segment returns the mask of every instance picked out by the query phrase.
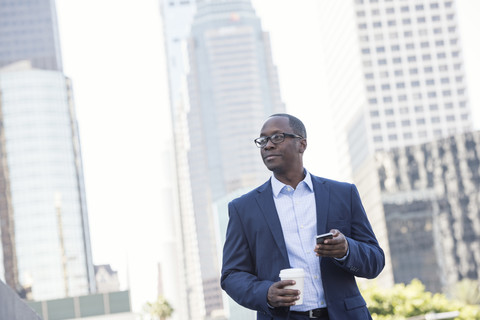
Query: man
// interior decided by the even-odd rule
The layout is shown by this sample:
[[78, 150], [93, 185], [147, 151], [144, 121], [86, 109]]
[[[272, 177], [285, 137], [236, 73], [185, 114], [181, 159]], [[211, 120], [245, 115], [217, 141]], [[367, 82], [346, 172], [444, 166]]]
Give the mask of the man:
[[[287, 114], [274, 114], [266, 120], [255, 143], [260, 148], [263, 161], [267, 168], [274, 173], [271, 179], [261, 186], [229, 203], [229, 221], [224, 249], [221, 283], [223, 289], [238, 303], [248, 308], [257, 310], [257, 319], [319, 319], [342, 320], [371, 319], [365, 302], [358, 289], [354, 277], [375, 278], [384, 268], [384, 253], [379, 246], [363, 208], [358, 192], [354, 185], [320, 178], [310, 174], [303, 166], [303, 154], [307, 147], [306, 132], [304, 125], [299, 119]], [[300, 292], [284, 287], [294, 284], [293, 280], [280, 281], [279, 271], [286, 268], [303, 268], [306, 274], [303, 293], [303, 304], [296, 305]], [[319, 245], [315, 245], [315, 235], [327, 232], [333, 232], [333, 238]]]

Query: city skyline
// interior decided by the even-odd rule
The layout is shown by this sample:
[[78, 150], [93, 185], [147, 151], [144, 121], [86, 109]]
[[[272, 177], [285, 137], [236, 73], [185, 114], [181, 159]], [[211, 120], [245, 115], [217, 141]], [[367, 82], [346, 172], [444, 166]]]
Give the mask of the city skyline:
[[[64, 0], [58, 4], [64, 15], [60, 19], [64, 55], [64, 66], [67, 74], [73, 78], [79, 116], [86, 170], [87, 198], [91, 214], [94, 257], [96, 263], [107, 262], [126, 273], [126, 261], [141, 259], [147, 264], [157, 259], [137, 253], [133, 244], [126, 244], [123, 234], [134, 234], [136, 246], [143, 243], [147, 247], [160, 239], [155, 233], [155, 213], [162, 209], [157, 197], [161, 175], [157, 166], [162, 160], [160, 152], [154, 148], [163, 143], [160, 127], [168, 125], [162, 119], [162, 109], [169, 108], [165, 76], [152, 73], [161, 71], [166, 64], [158, 59], [163, 55], [162, 41], [151, 37], [161, 35], [160, 30], [138, 38], [140, 28], [160, 29], [157, 1], [150, 2], [146, 10], [127, 1], [102, 3], [85, 1], [80, 4]], [[271, 35], [275, 62], [279, 69], [282, 93], [288, 111], [304, 119], [309, 131], [309, 144], [312, 150], [331, 150], [327, 140], [329, 130], [314, 127], [314, 118], [325, 117], [323, 127], [329, 128], [328, 115], [311, 112], [322, 86], [310, 81], [295, 84], [300, 76], [322, 82], [313, 75], [322, 72], [320, 67], [306, 61], [317, 57], [318, 49], [310, 47], [307, 42], [314, 36], [316, 6], [312, 0], [294, 4], [283, 1], [276, 2], [275, 10], [269, 8], [274, 1], [254, 1], [254, 6], [264, 25]], [[309, 169], [327, 177], [335, 178], [335, 164], [327, 157], [318, 152], [309, 154], [310, 150], [306, 154], [306, 165]], [[118, 172], [122, 173], [121, 181], [129, 181], [131, 186], [148, 185], [148, 188], [120, 189], [110, 183], [119, 181]], [[133, 287], [138, 273], [144, 272], [154, 275], [149, 269], [130, 266], [130, 279]], [[288, 12], [301, 32], [296, 34], [286, 24], [281, 12]], [[137, 23], [132, 31], [129, 25], [123, 26], [122, 12], [130, 14]], [[114, 218], [118, 219], [118, 229], [111, 231], [108, 241], [104, 235]], [[140, 79], [145, 81], [128, 82], [129, 86], [119, 83], [119, 75], [127, 75], [132, 79]], [[103, 28], [93, 28], [103, 23], [102, 12], [109, 14], [110, 24]], [[90, 24], [77, 28], [88, 13]], [[475, 91], [475, 86], [467, 72], [470, 91]], [[116, 6], [119, 16], [111, 15], [110, 6]], [[150, 223], [133, 222], [131, 212], [142, 222], [150, 219]], [[131, 107], [139, 112], [135, 116], [129, 112]], [[72, 25], [67, 29], [62, 29], [63, 23]], [[117, 92], [122, 92], [121, 97], [115, 97]], [[304, 11], [295, 12], [298, 6]], [[466, 57], [467, 68], [471, 61]], [[71, 5], [70, 11], [63, 6]], [[302, 59], [294, 58], [301, 53]], [[154, 290], [148, 289], [150, 297]], [[462, 32], [462, 22], [460, 17], [460, 29]], [[130, 231], [125, 225], [132, 226]], [[108, 130], [103, 128], [108, 123]], [[134, 164], [141, 159], [141, 164]], [[136, 63], [127, 64], [129, 60]], [[95, 79], [90, 78], [95, 73]]]

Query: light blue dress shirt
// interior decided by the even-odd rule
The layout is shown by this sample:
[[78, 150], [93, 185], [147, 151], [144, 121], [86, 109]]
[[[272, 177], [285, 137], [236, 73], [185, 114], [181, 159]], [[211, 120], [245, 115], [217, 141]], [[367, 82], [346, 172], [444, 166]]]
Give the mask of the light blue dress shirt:
[[312, 181], [309, 172], [305, 170], [306, 177], [300, 182], [295, 189], [281, 182], [272, 175], [271, 182], [275, 206], [280, 220], [285, 241], [290, 265], [293, 268], [303, 268], [305, 272], [304, 288], [303, 293], [303, 304], [291, 307], [291, 311], [306, 311], [318, 308], [326, 307], [326, 303], [321, 276], [320, 265], [320, 260], [314, 251], [317, 226], [316, 215], [316, 205]]

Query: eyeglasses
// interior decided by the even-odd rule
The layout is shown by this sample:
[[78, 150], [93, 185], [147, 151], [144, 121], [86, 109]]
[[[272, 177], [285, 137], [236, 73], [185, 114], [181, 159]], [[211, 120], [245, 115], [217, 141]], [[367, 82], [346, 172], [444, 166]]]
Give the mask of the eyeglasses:
[[273, 144], [278, 144], [284, 141], [286, 136], [287, 137], [303, 139], [303, 137], [299, 135], [287, 133], [277, 133], [270, 136], [263, 136], [256, 139], [254, 141], [257, 147], [262, 148], [266, 146], [269, 139]]

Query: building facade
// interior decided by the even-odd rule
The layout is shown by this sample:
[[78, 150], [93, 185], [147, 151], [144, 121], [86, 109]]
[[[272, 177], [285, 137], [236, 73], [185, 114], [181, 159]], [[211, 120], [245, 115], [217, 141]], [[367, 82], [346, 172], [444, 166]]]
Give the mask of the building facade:
[[224, 309], [219, 282], [220, 272], [215, 234], [216, 230], [213, 211], [215, 201], [241, 188], [258, 186], [268, 178], [269, 172], [265, 168], [253, 141], [259, 134], [259, 129], [265, 118], [273, 113], [284, 112], [285, 108], [281, 100], [276, 69], [272, 61], [269, 37], [261, 28], [261, 24], [249, 0], [231, 0], [229, 1], [203, 1], [198, 3], [192, 26], [189, 44], [189, 69], [188, 82], [190, 105], [188, 116], [189, 144], [188, 156], [193, 204], [200, 257], [201, 274], [204, 286], [204, 295], [207, 314], [217, 309]]
[[30, 61], [33, 68], [40, 69], [62, 71], [62, 64], [56, 12], [54, 0], [26, 0], [18, 1], [0, 0], [0, 68], [18, 61], [25, 60]]
[[384, 209], [395, 282], [407, 283], [416, 278], [420, 279], [429, 291], [438, 292], [445, 291], [462, 279], [480, 279], [480, 196], [478, 192], [480, 188], [480, 131], [457, 135], [420, 145], [394, 149], [390, 151], [377, 153], [375, 159]]
[[80, 145], [71, 82], [63, 73], [54, 0], [42, 0], [8, 1], [0, 0], [0, 191], [1, 247], [0, 266], [0, 277], [24, 298], [37, 300], [54, 299], [74, 295], [84, 295], [95, 291], [95, 280], [92, 259]]
[[386, 267], [380, 276], [383, 283], [393, 283], [393, 272], [389, 254], [389, 243], [384, 210], [377, 181], [372, 180], [372, 174], [375, 170], [372, 160], [376, 152], [421, 144], [455, 134], [469, 131], [473, 128], [455, 4], [455, 0], [425, 0], [412, 2], [384, 0], [331, 1], [321, 3], [322, 34], [330, 96], [329, 104], [333, 109], [335, 134], [341, 171], [344, 179], [354, 181], [358, 186], [365, 206], [380, 243], [386, 252]]

